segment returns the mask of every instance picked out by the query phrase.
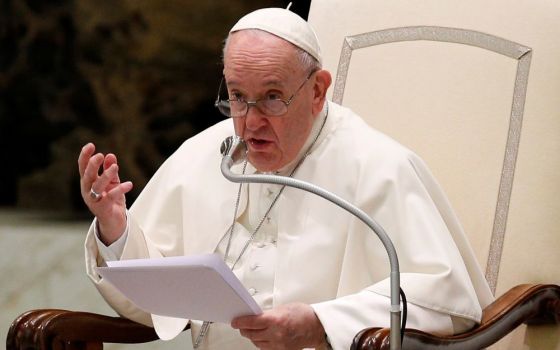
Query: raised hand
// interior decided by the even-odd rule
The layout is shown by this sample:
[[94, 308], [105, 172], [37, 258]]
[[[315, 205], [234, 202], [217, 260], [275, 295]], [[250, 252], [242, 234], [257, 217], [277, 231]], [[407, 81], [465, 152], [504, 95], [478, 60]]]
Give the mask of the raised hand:
[[[109, 245], [119, 238], [126, 228], [126, 203], [125, 194], [131, 190], [133, 186], [130, 181], [121, 183], [119, 177], [117, 159], [114, 154], [107, 154], [106, 156], [101, 153], [95, 153], [95, 145], [92, 143], [88, 143], [81, 150], [78, 160], [80, 179], [81, 194], [84, 201], [88, 208], [97, 218], [99, 231], [101, 240], [107, 245]], [[102, 166], [102, 171], [100, 175], [99, 171]]]
[[301, 303], [289, 303], [291, 304], [282, 305], [256, 316], [245, 316], [234, 319], [231, 324], [233, 328], [238, 329], [241, 335], [251, 340], [254, 345], [263, 350], [282, 349], [289, 350], [308, 348], [314, 348], [326, 345], [325, 336], [325, 332], [323, 327], [313, 310], [309, 305]]

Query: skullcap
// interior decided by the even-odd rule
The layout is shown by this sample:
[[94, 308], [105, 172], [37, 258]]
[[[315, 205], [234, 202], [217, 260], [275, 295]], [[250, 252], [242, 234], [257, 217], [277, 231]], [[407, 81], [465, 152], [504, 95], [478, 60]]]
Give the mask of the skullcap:
[[262, 30], [277, 36], [291, 43], [307, 52], [312, 56], [322, 65], [322, 59], [319, 45], [317, 37], [314, 31], [308, 22], [295, 13], [287, 9], [277, 8], [265, 8], [251, 12], [240, 19], [231, 29], [229, 33], [247, 29], [257, 29]]

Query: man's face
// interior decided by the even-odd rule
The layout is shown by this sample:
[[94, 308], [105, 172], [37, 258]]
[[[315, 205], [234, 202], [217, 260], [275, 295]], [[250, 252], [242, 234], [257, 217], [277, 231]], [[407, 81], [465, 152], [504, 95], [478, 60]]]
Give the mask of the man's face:
[[[227, 84], [229, 98], [250, 101], [267, 98], [277, 98], [288, 100], [304, 82], [309, 73], [303, 70], [296, 56], [296, 49], [289, 43], [273, 35], [258, 35], [244, 30], [231, 34], [224, 59], [224, 74]], [[287, 113], [281, 116], [267, 116], [254, 106], [250, 107], [246, 116], [233, 118], [236, 134], [242, 137], [247, 143], [249, 160], [259, 171], [276, 171], [295, 159], [310, 133], [317, 111], [313, 116], [314, 84], [312, 77], [300, 90], [289, 105]]]

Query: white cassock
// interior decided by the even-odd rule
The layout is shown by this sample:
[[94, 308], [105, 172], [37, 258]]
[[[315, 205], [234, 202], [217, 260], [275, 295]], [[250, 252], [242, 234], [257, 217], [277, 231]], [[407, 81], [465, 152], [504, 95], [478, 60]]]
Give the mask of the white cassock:
[[[481, 319], [481, 310], [492, 301], [492, 296], [460, 225], [446, 198], [421, 159], [409, 150], [370, 127], [350, 110], [329, 101], [327, 120], [309, 155], [303, 161], [293, 177], [319, 185], [358, 206], [384, 227], [394, 244], [399, 258], [402, 286], [409, 303], [408, 327], [448, 334], [465, 330]], [[286, 187], [234, 271], [263, 309], [292, 302], [310, 303], [322, 323], [334, 349], [348, 349], [355, 334], [364, 328], [374, 326], [389, 327], [389, 264], [386, 252], [376, 235], [361, 221], [324, 199], [297, 189]], [[221, 175], [219, 147], [223, 139], [234, 134], [232, 121], [226, 120], [187, 140], [159, 169], [130, 209], [128, 231], [120, 259], [186, 255], [224, 251], [226, 243], [222, 239], [232, 222], [238, 188]], [[92, 225], [86, 241], [86, 266], [88, 274], [104, 297], [119, 314], [144, 324], [153, 325], [162, 339], [172, 339], [186, 326], [187, 320], [150, 315], [138, 309], [98, 276], [94, 268], [104, 263]], [[228, 264], [235, 259], [281, 187], [275, 185], [243, 185]], [[253, 349], [252, 344], [227, 325], [213, 324], [201, 348]], [[308, 145], [319, 130], [325, 111], [316, 120]], [[200, 322], [192, 320], [193, 338], [199, 333]], [[242, 165], [236, 165], [231, 170], [241, 174]], [[246, 173], [256, 172], [249, 163]]]

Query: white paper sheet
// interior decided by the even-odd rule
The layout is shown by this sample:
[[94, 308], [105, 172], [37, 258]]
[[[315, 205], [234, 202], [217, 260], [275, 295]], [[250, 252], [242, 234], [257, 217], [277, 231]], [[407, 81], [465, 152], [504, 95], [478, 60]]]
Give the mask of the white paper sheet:
[[152, 314], [190, 319], [227, 323], [237, 316], [261, 314], [261, 309], [238, 279], [217, 254], [204, 254], [200, 255], [154, 259], [138, 259], [107, 262], [108, 267], [98, 267], [97, 272], [105, 279], [113, 285], [139, 308]]

